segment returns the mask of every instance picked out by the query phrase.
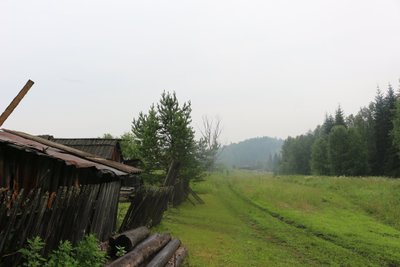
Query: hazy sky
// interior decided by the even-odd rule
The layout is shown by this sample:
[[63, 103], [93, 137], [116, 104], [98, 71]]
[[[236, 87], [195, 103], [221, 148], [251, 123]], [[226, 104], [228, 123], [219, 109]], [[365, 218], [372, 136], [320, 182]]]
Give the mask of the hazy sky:
[[385, 90], [389, 82], [397, 88], [400, 75], [400, 1], [394, 0], [343, 0], [241, 1], [223, 0], [103, 1], [68, 0], [30, 1], [0, 0], [0, 111], [2, 112], [28, 79], [35, 81], [35, 85], [3, 127], [38, 134], [48, 133], [60, 137], [97, 137], [107, 132], [118, 135], [130, 129], [132, 118], [158, 100], [163, 90], [175, 90], [181, 102], [191, 100], [193, 108], [193, 126], [198, 130], [203, 115], [220, 117], [223, 125], [223, 143], [229, 143], [256, 136], [275, 136], [284, 138], [305, 132], [323, 121], [325, 112], [332, 113], [340, 103], [346, 114], [357, 112], [360, 106], [366, 105], [374, 98], [378, 84]]

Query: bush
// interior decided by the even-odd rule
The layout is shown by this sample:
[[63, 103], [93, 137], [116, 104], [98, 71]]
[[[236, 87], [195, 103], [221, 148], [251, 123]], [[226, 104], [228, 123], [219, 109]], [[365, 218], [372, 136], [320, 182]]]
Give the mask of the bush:
[[48, 259], [48, 260], [45, 266], [47, 267], [51, 267], [62, 266], [69, 267], [78, 266], [78, 262], [74, 257], [74, 253], [72, 245], [69, 241], [61, 241], [57, 250], [52, 252]]
[[106, 253], [101, 251], [99, 247], [99, 240], [93, 235], [86, 235], [83, 240], [79, 242], [75, 248], [72, 245], [69, 241], [61, 241], [57, 249], [51, 253], [47, 259], [43, 258], [40, 253], [45, 244], [40, 237], [35, 237], [27, 240], [28, 246], [18, 251], [22, 254], [23, 262], [23, 266], [32, 267], [37, 267], [41, 266], [50, 267], [93, 267], [98, 267], [103, 266], [107, 258]]
[[106, 253], [100, 250], [98, 243], [98, 239], [93, 235], [87, 235], [83, 240], [79, 242], [76, 248], [76, 257], [79, 263], [78, 266], [87, 267], [92, 267], [103, 266], [103, 265], [106, 261], [107, 257]]
[[41, 255], [40, 253], [44, 245], [44, 243], [41, 239], [40, 237], [35, 237], [32, 239], [30, 239], [26, 242], [28, 243], [27, 248], [23, 248], [18, 251], [22, 254], [22, 256], [25, 261], [22, 266], [33, 267], [38, 267], [42, 266], [45, 261], [45, 260]]

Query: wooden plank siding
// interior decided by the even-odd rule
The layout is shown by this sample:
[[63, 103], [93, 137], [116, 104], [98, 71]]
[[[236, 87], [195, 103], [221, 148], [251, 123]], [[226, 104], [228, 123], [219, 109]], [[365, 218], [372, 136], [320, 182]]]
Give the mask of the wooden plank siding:
[[116, 224], [117, 204], [119, 195], [120, 185], [119, 181], [100, 184], [90, 184], [79, 186], [59, 187], [56, 192], [54, 201], [50, 208], [48, 205], [50, 198], [49, 191], [44, 191], [39, 188], [25, 194], [24, 190], [20, 190], [14, 201], [12, 196], [15, 193], [11, 190], [0, 192], [0, 265], [9, 266], [15, 266], [19, 260], [19, 255], [15, 253], [17, 249], [23, 246], [27, 239], [36, 236], [40, 236], [46, 243], [45, 254], [56, 248], [61, 240], [69, 240], [74, 244], [81, 240], [84, 235], [90, 233], [95, 234], [99, 239], [103, 241], [110, 237], [115, 229]]
[[24, 150], [15, 149], [12, 145], [0, 143], [0, 188], [10, 188], [17, 192], [20, 188], [24, 188], [27, 193], [33, 188], [40, 187], [45, 191], [54, 192], [61, 186], [68, 186], [116, 181], [120, 179], [111, 173], [103, 172], [101, 174], [93, 168], [77, 168], [71, 165], [68, 165], [63, 161], [38, 155]]

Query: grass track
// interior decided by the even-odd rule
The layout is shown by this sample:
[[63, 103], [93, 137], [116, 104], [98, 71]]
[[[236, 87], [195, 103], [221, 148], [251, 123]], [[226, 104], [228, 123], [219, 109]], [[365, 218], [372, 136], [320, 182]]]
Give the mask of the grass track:
[[[198, 205], [194, 207], [189, 203], [185, 203], [177, 209], [172, 209], [167, 212], [162, 223], [156, 230], [169, 231], [183, 241], [190, 251], [189, 266], [319, 266], [323, 265], [342, 266], [400, 266], [400, 234], [396, 210], [400, 209], [400, 200], [397, 196], [399, 182], [380, 178], [361, 179], [351, 178], [340, 179], [323, 177], [272, 177], [264, 174], [250, 173], [236, 173], [229, 176], [215, 175], [196, 185], [195, 189], [205, 201], [206, 205]], [[385, 201], [390, 204], [384, 205], [379, 201]], [[382, 198], [374, 199], [381, 194]]]

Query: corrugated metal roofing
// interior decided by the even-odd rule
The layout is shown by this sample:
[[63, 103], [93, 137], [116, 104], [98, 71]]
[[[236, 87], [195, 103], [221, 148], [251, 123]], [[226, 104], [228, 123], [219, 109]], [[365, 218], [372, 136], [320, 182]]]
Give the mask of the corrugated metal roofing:
[[79, 168], [85, 168], [94, 167], [100, 170], [105, 170], [110, 171], [118, 175], [125, 175], [129, 173], [138, 173], [142, 172], [141, 170], [133, 167], [116, 162], [104, 159], [92, 154], [59, 144], [45, 139], [20, 132], [3, 129], [0, 132], [0, 142], [12, 144], [18, 148], [55, 158], [65, 161], [69, 165], [73, 165]]
[[52, 139], [48, 139], [54, 142], [80, 150], [90, 153], [109, 160], [113, 160], [114, 151], [115, 149], [120, 150], [119, 144], [119, 140], [115, 139], [86, 138], [73, 139], [67, 138], [56, 138]]

